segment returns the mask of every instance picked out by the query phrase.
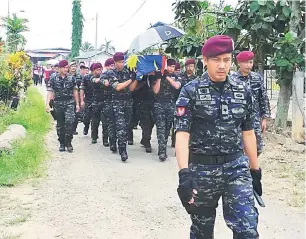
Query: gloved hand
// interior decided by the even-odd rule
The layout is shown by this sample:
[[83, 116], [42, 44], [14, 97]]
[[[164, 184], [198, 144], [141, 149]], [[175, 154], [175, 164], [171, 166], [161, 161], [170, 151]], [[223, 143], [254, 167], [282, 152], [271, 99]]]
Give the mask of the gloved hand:
[[253, 189], [257, 192], [259, 196], [262, 196], [262, 190], [261, 177], [262, 179], [261, 169], [256, 170], [254, 169], [250, 169], [251, 175], [253, 180], [252, 185], [253, 183]]
[[130, 75], [130, 79], [132, 80], [136, 80], [136, 72], [132, 72]]
[[192, 213], [192, 208], [194, 208], [194, 206], [195, 205], [187, 203], [194, 197], [194, 190], [198, 190], [198, 186], [192, 175], [192, 173], [190, 169], [186, 168], [179, 170], [179, 185], [177, 191], [183, 206], [184, 206], [186, 210], [189, 214]]
[[169, 73], [167, 70], [164, 70], [163, 76], [166, 77], [170, 74]]
[[156, 79], [161, 79], [162, 77], [161, 71], [156, 71], [155, 74]]

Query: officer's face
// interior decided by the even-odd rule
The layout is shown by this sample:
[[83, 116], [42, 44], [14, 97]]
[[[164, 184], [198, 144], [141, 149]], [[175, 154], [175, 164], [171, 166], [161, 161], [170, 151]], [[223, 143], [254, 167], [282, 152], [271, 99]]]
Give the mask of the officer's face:
[[187, 74], [193, 74], [195, 69], [195, 65], [194, 64], [190, 64], [186, 66], [186, 70]]
[[65, 67], [63, 67], [59, 68], [59, 73], [65, 75], [68, 73], [69, 69], [69, 67], [67, 66]]
[[76, 72], [76, 65], [71, 65], [70, 68], [70, 72], [72, 72], [72, 73]]
[[120, 61], [115, 62], [115, 65], [118, 70], [122, 70], [124, 66], [124, 60]]
[[80, 68], [80, 73], [83, 77], [86, 73], [86, 69], [84, 68]]
[[170, 73], [174, 73], [175, 71], [175, 65], [169, 65], [171, 66], [167, 66], [167, 71]]
[[225, 80], [227, 75], [229, 72], [231, 65], [232, 54], [231, 53], [227, 53], [214, 57], [208, 57], [210, 58], [204, 57], [205, 66], [206, 64], [207, 68], [207, 71], [212, 81], [223, 81]]
[[94, 75], [96, 76], [101, 75], [102, 71], [102, 68], [97, 68], [99, 69], [94, 70]]
[[86, 68], [85, 70], [87, 75], [89, 73], [89, 69]]
[[246, 73], [247, 74], [252, 70], [254, 62], [253, 60], [248, 60], [250, 61], [242, 62], [238, 62], [239, 68], [240, 66], [240, 70], [242, 73]]

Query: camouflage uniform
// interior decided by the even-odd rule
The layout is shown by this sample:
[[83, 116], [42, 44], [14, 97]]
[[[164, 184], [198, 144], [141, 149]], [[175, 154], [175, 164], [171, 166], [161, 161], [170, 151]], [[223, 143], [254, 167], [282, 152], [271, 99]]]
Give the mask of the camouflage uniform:
[[85, 101], [84, 116], [83, 121], [85, 128], [84, 127], [84, 132], [86, 132], [88, 131], [92, 116], [92, 111], [93, 93], [93, 84], [91, 80], [93, 75], [89, 74], [83, 77], [80, 88], [81, 89], [84, 91], [85, 97]]
[[[154, 116], [157, 130], [158, 148], [158, 155], [167, 158], [167, 154], [166, 150], [167, 146], [168, 138], [170, 134], [171, 127], [173, 123], [173, 114], [175, 107], [175, 103], [174, 98], [177, 91], [172, 86], [168, 81], [165, 76], [163, 76], [160, 83], [160, 91], [155, 95], [154, 110]], [[178, 78], [176, 74], [169, 74], [168, 76], [172, 78], [177, 82]]]
[[267, 92], [265, 88], [264, 81], [262, 77], [258, 73], [254, 72], [250, 72], [247, 76], [243, 76], [240, 71], [239, 71], [232, 73], [232, 77], [235, 78], [240, 79], [240, 80], [245, 82], [250, 86], [254, 99], [254, 129], [257, 141], [257, 149], [258, 155], [262, 152], [263, 146], [262, 134], [261, 125], [261, 120], [264, 119], [268, 118], [271, 116], [269, 99], [268, 100]]
[[[75, 112], [75, 118], [73, 124], [73, 133], [76, 134], [78, 133], [76, 132], [79, 120], [81, 120], [82, 116], [81, 118], [82, 113], [81, 111], [79, 112]], [[80, 90], [80, 88], [82, 80], [83, 77], [78, 73], [77, 73], [73, 75], [70, 75], [75, 78], [75, 81], [79, 90]]]
[[[193, 74], [194, 75], [188, 76], [185, 71], [185, 73], [181, 74], [183, 73], [178, 74], [178, 79], [181, 83], [181, 87], [188, 83], [189, 82], [195, 79], [197, 76]], [[172, 140], [171, 146], [174, 147], [175, 147], [175, 142], [176, 142], [174, 130], [174, 124], [171, 131], [171, 142]], [[178, 90], [176, 95], [175, 100], [176, 101], [179, 95], [180, 91], [181, 90]]]
[[124, 89], [120, 91], [116, 91], [115, 89], [119, 83], [122, 83], [131, 79], [129, 71], [124, 67], [123, 70], [119, 71], [117, 69], [111, 70], [108, 76], [110, 84], [114, 89], [112, 97], [113, 109], [115, 119], [116, 127], [116, 136], [118, 140], [118, 144], [119, 150], [120, 155], [127, 154], [126, 149], [126, 145], [128, 138], [128, 129], [130, 126], [132, 116], [133, 108], [132, 109], [133, 103], [132, 96], [128, 86]]
[[72, 140], [73, 126], [75, 115], [75, 104], [73, 96], [73, 92], [78, 89], [75, 80], [72, 76], [68, 75], [63, 79], [59, 74], [54, 74], [50, 79], [47, 86], [47, 91], [52, 91], [54, 94], [54, 106], [56, 114], [57, 126], [56, 125], [57, 131], [58, 139], [61, 144], [67, 143]]
[[188, 83], [183, 87], [176, 103], [175, 124], [176, 132], [182, 131], [190, 133], [189, 149], [189, 167], [195, 180], [198, 185], [198, 194], [194, 196], [195, 204], [183, 204], [188, 212], [191, 216], [192, 223], [190, 234], [190, 239], [212, 239], [218, 201], [221, 196], [223, 201], [223, 211], [226, 224], [232, 230], [235, 239], [254, 239], [258, 237], [257, 229], [258, 217], [258, 213], [254, 203], [253, 189], [248, 157], [243, 154], [242, 137], [242, 131], [253, 130], [252, 110], [252, 97], [251, 92], [245, 83], [241, 81], [231, 79], [229, 76], [221, 89], [218, 84], [212, 82], [206, 72], [202, 77], [196, 79]]

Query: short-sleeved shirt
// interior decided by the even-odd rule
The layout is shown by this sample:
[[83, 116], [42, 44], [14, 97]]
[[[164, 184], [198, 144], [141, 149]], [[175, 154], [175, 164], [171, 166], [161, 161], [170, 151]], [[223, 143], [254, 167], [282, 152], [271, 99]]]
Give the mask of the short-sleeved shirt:
[[132, 95], [130, 90], [128, 86], [127, 87], [120, 91], [116, 91], [116, 88], [119, 83], [122, 83], [127, 81], [131, 79], [130, 72], [125, 68], [124, 68], [120, 71], [116, 70], [118, 69], [111, 70], [108, 74], [110, 86], [114, 89], [112, 96], [112, 99], [117, 100], [128, 100], [132, 99]]
[[66, 75], [63, 79], [58, 73], [53, 75], [52, 75], [51, 79], [48, 81], [47, 86], [47, 91], [52, 91], [54, 94], [54, 101], [74, 100], [73, 99], [73, 94], [74, 90], [78, 90], [77, 84], [76, 83], [75, 78], [70, 75]]
[[188, 83], [183, 87], [176, 103], [175, 120], [175, 128], [176, 132], [183, 131], [190, 133], [190, 141], [189, 143], [190, 153], [204, 155], [221, 155], [241, 152], [243, 150], [242, 141], [242, 131], [253, 130], [253, 105], [252, 94], [248, 86], [244, 82], [237, 80], [233, 80], [229, 75], [224, 85], [214, 84], [210, 79], [207, 72], [200, 77]]
[[[161, 102], [175, 100], [178, 90], [173, 87], [166, 78], [166, 77], [164, 74], [161, 79], [159, 92], [155, 95], [155, 101], [157, 102]], [[179, 80], [177, 74], [173, 73], [174, 74], [169, 74], [168, 77], [172, 78], [175, 82], [179, 82]]]

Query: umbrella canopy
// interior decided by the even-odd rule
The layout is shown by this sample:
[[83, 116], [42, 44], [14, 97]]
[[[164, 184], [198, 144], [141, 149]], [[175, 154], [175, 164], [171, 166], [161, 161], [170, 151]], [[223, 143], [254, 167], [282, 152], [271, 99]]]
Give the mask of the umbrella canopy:
[[128, 51], [128, 54], [141, 52], [146, 49], [154, 45], [161, 43], [170, 39], [179, 37], [183, 35], [184, 35], [184, 31], [181, 30], [175, 27], [169, 25], [159, 24], [153, 24], [156, 26], [148, 29], [133, 40]]

